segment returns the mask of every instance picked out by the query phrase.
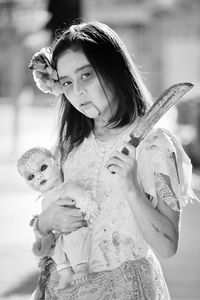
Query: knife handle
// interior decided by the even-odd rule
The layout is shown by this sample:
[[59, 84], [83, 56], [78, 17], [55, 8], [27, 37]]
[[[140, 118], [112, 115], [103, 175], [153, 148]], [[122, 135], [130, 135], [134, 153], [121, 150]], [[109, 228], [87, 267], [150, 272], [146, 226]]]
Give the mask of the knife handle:
[[[135, 147], [135, 148], [139, 145], [140, 139], [140, 138], [132, 136], [131, 135], [131, 139], [127, 142], [129, 143]], [[125, 147], [124, 147], [121, 152], [126, 155], [129, 155], [129, 150]], [[113, 174], [115, 174], [114, 170], [112, 173]], [[108, 166], [108, 167], [109, 168], [111, 165]]]
[[[140, 138], [132, 136], [131, 135], [131, 139], [127, 142], [129, 143], [136, 148], [139, 144], [140, 140]], [[124, 147], [121, 152], [126, 155], [130, 154], [129, 153], [128, 149], [125, 147]]]

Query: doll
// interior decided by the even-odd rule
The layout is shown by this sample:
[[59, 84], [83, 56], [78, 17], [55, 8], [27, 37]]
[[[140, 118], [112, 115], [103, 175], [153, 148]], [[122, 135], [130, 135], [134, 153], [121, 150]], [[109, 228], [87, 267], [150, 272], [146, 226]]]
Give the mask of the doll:
[[[34, 190], [41, 193], [43, 197], [42, 202], [42, 210], [47, 209], [53, 201], [63, 198], [70, 197], [74, 202], [74, 206], [81, 209], [80, 210], [84, 215], [85, 223], [90, 227], [83, 227], [68, 234], [61, 234], [55, 231], [50, 232], [49, 235], [45, 236], [40, 235], [33, 246], [33, 252], [37, 255], [42, 257], [49, 255], [55, 261], [57, 270], [59, 274], [59, 282], [57, 288], [59, 290], [64, 288], [69, 284], [77, 284], [86, 280], [88, 271], [88, 262], [90, 249], [91, 235], [91, 225], [94, 219], [99, 215], [100, 211], [97, 203], [91, 200], [90, 192], [86, 191], [82, 188], [76, 185], [64, 183], [62, 173], [52, 154], [48, 149], [40, 147], [28, 149], [18, 160], [17, 165], [19, 173], [26, 181], [29, 186]], [[35, 218], [31, 225], [35, 222], [37, 218]]]

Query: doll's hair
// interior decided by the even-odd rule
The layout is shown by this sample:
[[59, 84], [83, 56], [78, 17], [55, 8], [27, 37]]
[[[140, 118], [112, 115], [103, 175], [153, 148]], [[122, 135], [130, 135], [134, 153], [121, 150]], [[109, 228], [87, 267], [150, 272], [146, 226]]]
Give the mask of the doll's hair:
[[22, 171], [27, 163], [31, 158], [37, 154], [42, 154], [50, 158], [54, 158], [53, 154], [47, 149], [42, 147], [33, 147], [35, 148], [31, 148], [24, 152], [17, 161], [17, 168], [21, 176], [23, 176], [22, 173]]
[[[116, 33], [108, 26], [99, 22], [87, 22], [89, 23], [74, 24], [57, 36], [52, 48], [52, 59], [55, 70], [60, 57], [66, 50], [70, 49], [76, 51], [82, 50], [90, 63], [93, 67], [97, 75], [106, 97], [105, 86], [112, 91], [118, 104], [118, 108], [116, 112], [112, 117], [107, 124], [113, 128], [120, 127], [133, 122], [136, 118], [144, 115], [151, 102], [151, 97], [144, 84], [137, 68], [133, 62], [124, 44]], [[81, 113], [72, 106], [63, 93], [60, 111], [61, 116], [60, 121], [59, 141], [61, 153], [67, 144], [68, 153], [72, 150], [74, 146], [80, 145], [85, 137], [88, 137], [94, 126], [94, 121]]]

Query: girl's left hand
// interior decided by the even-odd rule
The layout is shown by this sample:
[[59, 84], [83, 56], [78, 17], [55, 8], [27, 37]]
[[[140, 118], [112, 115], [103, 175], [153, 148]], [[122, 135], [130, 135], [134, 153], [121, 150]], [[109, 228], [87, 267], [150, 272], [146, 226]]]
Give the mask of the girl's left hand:
[[125, 187], [128, 189], [132, 187], [134, 185], [138, 185], [137, 177], [137, 173], [136, 152], [136, 148], [129, 143], [125, 142], [122, 146], [128, 149], [129, 153], [128, 155], [125, 154], [119, 151], [116, 151], [113, 155], [108, 161], [106, 165], [107, 168], [110, 173], [113, 174], [115, 173], [119, 175], [120, 179], [121, 179], [120, 182], [123, 183], [123, 188]]

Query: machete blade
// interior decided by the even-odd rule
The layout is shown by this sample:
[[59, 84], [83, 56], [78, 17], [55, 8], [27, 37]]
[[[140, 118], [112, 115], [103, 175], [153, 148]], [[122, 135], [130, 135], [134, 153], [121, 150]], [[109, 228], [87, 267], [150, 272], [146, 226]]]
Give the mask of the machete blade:
[[[140, 143], [153, 127], [160, 119], [172, 106], [178, 102], [180, 98], [194, 86], [192, 83], [186, 82], [184, 83], [178, 83], [170, 87], [159, 96], [159, 97], [153, 104], [147, 112], [136, 125], [133, 130], [130, 134], [130, 139], [128, 142], [135, 147], [137, 147], [139, 143]], [[124, 154], [128, 154], [127, 149], [123, 147], [122, 151]]]

